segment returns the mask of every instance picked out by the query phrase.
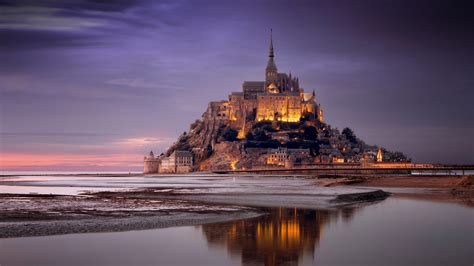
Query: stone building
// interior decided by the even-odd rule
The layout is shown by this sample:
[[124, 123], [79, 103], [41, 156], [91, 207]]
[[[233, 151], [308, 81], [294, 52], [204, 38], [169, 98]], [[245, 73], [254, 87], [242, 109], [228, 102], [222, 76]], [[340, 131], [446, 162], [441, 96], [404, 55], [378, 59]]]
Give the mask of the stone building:
[[295, 162], [301, 163], [304, 159], [308, 158], [312, 158], [310, 155], [310, 149], [291, 149], [279, 147], [275, 149], [269, 149], [266, 155], [266, 164], [273, 165], [284, 166], [288, 168], [289, 166], [293, 166]]
[[272, 165], [284, 166], [286, 161], [289, 159], [288, 149], [284, 148], [278, 148], [276, 149], [270, 149], [268, 152], [267, 156], [266, 163]]
[[143, 173], [145, 174], [158, 173], [159, 161], [159, 159], [155, 157], [153, 151], [150, 151], [149, 155], [144, 157], [144, 168]]
[[227, 101], [213, 101], [208, 104], [208, 107], [205, 114], [206, 115], [210, 118], [216, 119], [219, 120], [228, 120], [229, 118], [229, 102]]
[[219, 119], [227, 120], [232, 127], [240, 132], [244, 132], [245, 125], [247, 120], [262, 121], [272, 121], [299, 122], [302, 117], [308, 113], [314, 115], [318, 120], [323, 121], [323, 112], [320, 105], [316, 103], [316, 95], [313, 89], [313, 93], [305, 93], [304, 89], [300, 87], [298, 77], [285, 73], [279, 73], [275, 62], [272, 36], [270, 36], [269, 58], [265, 70], [265, 81], [243, 81], [241, 92], [232, 92], [229, 96], [227, 101], [212, 102], [206, 112], [206, 115], [218, 116]]
[[170, 156], [161, 159], [159, 169], [159, 173], [187, 173], [192, 172], [193, 168], [193, 157], [192, 153], [188, 151], [184, 151], [176, 150]]
[[278, 93], [266, 94], [258, 95], [257, 106], [257, 113], [256, 117], [257, 121], [273, 121], [275, 120], [289, 122], [299, 122], [302, 115], [302, 106], [300, 94], [292, 92], [293, 93]]

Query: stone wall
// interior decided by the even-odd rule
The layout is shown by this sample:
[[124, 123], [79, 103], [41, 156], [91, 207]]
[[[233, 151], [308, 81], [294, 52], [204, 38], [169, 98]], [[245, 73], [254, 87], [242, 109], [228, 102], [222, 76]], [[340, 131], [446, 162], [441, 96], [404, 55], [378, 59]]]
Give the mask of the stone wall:
[[146, 174], [158, 173], [159, 161], [158, 159], [150, 159], [146, 158], [144, 161], [144, 168], [143, 173]]

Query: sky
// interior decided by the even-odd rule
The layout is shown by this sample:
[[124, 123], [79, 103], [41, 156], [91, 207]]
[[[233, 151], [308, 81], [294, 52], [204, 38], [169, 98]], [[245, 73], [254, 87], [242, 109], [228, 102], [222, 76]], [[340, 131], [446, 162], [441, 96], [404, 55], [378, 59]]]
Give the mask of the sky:
[[87, 0], [56, 1], [52, 0], [0, 0], [0, 170], [69, 170], [140, 171], [144, 154], [152, 150], [157, 154], [161, 153], [204, 112], [209, 101], [226, 99], [231, 91], [240, 91], [243, 80], [263, 80], [268, 53], [269, 32], [272, 27], [276, 63], [280, 72], [290, 72], [299, 77], [300, 85], [309, 91], [315, 90], [317, 100], [324, 109], [326, 122], [340, 129], [350, 127], [365, 142], [403, 152], [416, 162], [453, 163], [474, 164], [474, 26], [473, 5], [468, 1], [406, 0], [351, 1], [347, 0], [281, 1], [117, 0], [113, 1]]

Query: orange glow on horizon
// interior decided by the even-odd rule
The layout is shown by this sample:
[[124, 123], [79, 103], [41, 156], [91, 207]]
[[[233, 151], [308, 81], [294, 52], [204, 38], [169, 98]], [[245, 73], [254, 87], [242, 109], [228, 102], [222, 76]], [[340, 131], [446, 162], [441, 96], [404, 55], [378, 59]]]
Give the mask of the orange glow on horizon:
[[101, 155], [88, 155], [66, 154], [33, 154], [11, 153], [0, 153], [0, 170], [14, 170], [37, 169], [46, 169], [55, 168], [53, 169], [71, 168], [85, 170], [89, 168], [94, 170], [102, 168], [106, 169], [121, 168], [141, 168], [142, 166], [143, 154], [123, 154]]

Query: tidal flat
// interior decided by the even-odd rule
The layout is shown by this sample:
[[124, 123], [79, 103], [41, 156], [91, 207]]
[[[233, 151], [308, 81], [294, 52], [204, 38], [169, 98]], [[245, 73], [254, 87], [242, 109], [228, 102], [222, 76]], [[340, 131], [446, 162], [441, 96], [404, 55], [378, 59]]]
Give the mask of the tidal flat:
[[13, 175], [0, 177], [0, 257], [5, 265], [82, 265], [89, 264], [111, 265], [150, 264], [175, 265], [309, 265], [317, 264], [358, 265], [459, 265], [472, 262], [474, 210], [472, 206], [472, 177], [404, 177], [396, 176], [384, 178], [317, 178], [313, 176], [271, 176], [199, 174], [178, 176], [142, 175], [135, 174], [81, 175], [60, 174], [56, 175]]
[[358, 204], [385, 199], [389, 194], [377, 189], [350, 187], [320, 187], [312, 176], [247, 176], [197, 175], [175, 176], [74, 175], [40, 176], [10, 176], [1, 178], [0, 197], [2, 202], [0, 209], [0, 237], [17, 237], [75, 233], [123, 231], [209, 223], [254, 217], [266, 214], [265, 207], [277, 207], [315, 209], [331, 209], [353, 204]]

